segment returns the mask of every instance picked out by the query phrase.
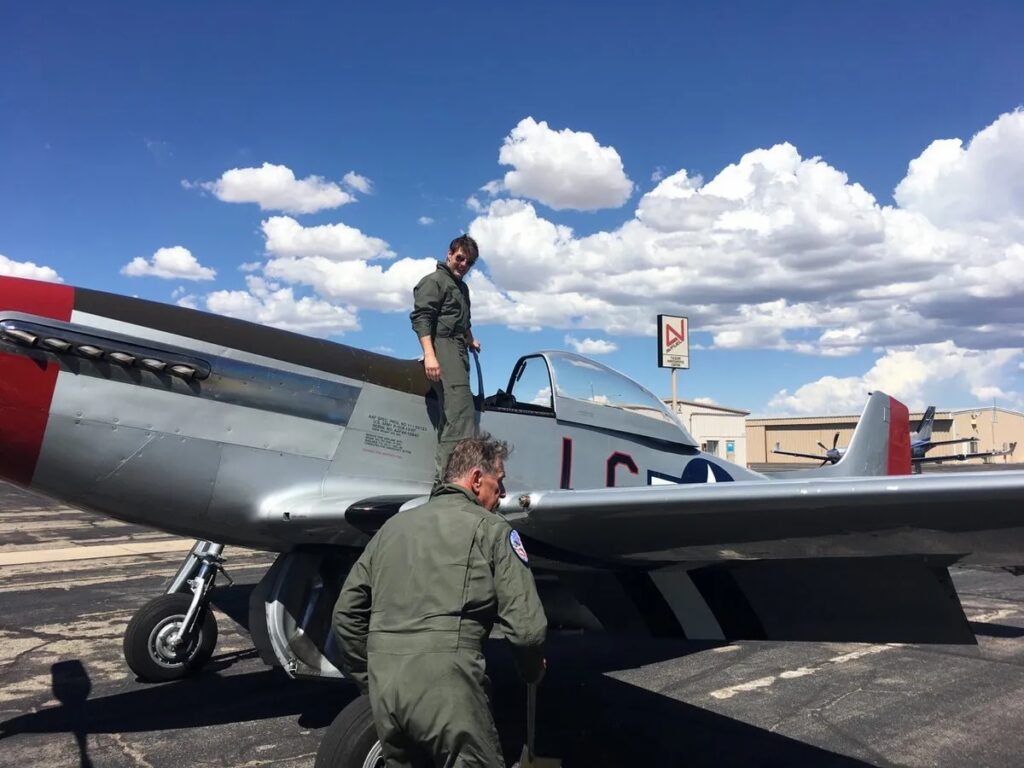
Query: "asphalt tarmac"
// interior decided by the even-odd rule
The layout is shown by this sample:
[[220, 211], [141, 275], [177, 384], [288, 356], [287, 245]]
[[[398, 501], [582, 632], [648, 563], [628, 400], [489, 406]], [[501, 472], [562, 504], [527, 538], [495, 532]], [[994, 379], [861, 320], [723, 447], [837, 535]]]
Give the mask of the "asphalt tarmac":
[[[617, 641], [569, 636], [555, 638], [549, 651], [550, 671], [540, 693], [539, 753], [563, 758], [565, 766], [780, 766], [807, 765], [1020, 766], [1024, 757], [1024, 580], [999, 570], [954, 569], [954, 580], [978, 644], [916, 645], [803, 642], [737, 642], [729, 644]], [[228, 548], [227, 565], [237, 585], [218, 589], [216, 604], [220, 638], [214, 658], [201, 675], [157, 686], [136, 682], [121, 656], [121, 636], [134, 610], [162, 591], [190, 543], [135, 526], [90, 515], [0, 484], [0, 766], [100, 766], [146, 768], [193, 766], [312, 766], [322, 729], [353, 695], [348, 685], [293, 681], [260, 663], [244, 630], [249, 592], [273, 558], [268, 554]], [[503, 742], [510, 761], [522, 745], [524, 691], [515, 683], [506, 647], [496, 642], [489, 651]]]

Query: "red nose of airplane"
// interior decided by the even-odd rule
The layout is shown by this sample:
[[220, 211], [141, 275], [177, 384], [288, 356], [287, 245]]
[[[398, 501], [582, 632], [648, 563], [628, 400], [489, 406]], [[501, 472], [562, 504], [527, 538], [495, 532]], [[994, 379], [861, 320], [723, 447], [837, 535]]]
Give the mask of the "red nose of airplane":
[[[41, 353], [29, 357], [23, 347], [0, 333], [0, 476], [22, 485], [30, 485], [39, 456], [45, 433], [59, 368], [55, 360]], [[70, 321], [74, 300], [74, 289], [68, 286], [9, 277], [0, 277], [0, 322], [18, 313], [64, 321]]]

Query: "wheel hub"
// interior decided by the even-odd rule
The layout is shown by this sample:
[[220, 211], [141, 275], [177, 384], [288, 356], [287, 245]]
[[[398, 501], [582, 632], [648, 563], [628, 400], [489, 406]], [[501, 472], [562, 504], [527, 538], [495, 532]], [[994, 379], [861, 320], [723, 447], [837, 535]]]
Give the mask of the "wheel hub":
[[175, 643], [174, 640], [180, 629], [184, 620], [183, 614], [165, 618], [155, 626], [150, 634], [149, 645], [150, 655], [154, 661], [164, 667], [177, 667], [183, 665], [197, 646], [196, 637], [188, 638], [185, 642]]

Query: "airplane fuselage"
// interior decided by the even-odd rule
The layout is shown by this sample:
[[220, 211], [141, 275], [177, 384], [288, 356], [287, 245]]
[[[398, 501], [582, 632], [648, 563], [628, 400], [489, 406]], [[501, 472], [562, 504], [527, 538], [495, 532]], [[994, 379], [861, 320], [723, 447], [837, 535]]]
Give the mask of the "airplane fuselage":
[[[6, 412], [3, 471], [7, 478], [82, 508], [188, 537], [280, 551], [308, 544], [363, 545], [367, 535], [345, 523], [344, 512], [355, 501], [382, 493], [415, 496], [430, 492], [436, 443], [437, 404], [418, 362], [398, 360], [255, 325], [185, 309], [63, 286], [4, 279], [0, 285], [3, 332], [0, 342]], [[590, 488], [681, 482], [686, 471], [698, 482], [761, 477], [724, 460], [700, 454], [685, 431], [664, 423], [654, 437], [606, 427], [584, 415], [568, 421], [547, 412], [495, 408], [482, 412], [479, 426], [518, 448], [508, 466], [507, 492], [541, 488]], [[191, 368], [191, 376], [171, 373], [174, 366]]]
[[[419, 364], [193, 310], [64, 286], [6, 278], [0, 280], [0, 472], [11, 480], [82, 508], [188, 537], [276, 551], [327, 545], [359, 548], [370, 532], [345, 518], [355, 503], [383, 495], [411, 499], [426, 496], [432, 483], [438, 404]], [[707, 546], [704, 535], [677, 536], [670, 546], [605, 556], [604, 564], [696, 564], [730, 559], [892, 555], [946, 555], [977, 562], [1015, 562], [1024, 546], [1024, 527], [995, 509], [964, 530], [959, 514], [930, 518], [918, 504], [900, 505], [876, 520], [834, 496], [836, 485], [805, 486], [805, 479], [910, 472], [905, 406], [881, 403], [874, 423], [888, 439], [866, 444], [836, 465], [775, 481], [699, 450], [696, 441], [654, 395], [620, 374], [576, 355], [548, 351], [520, 359], [505, 391], [486, 399], [479, 426], [514, 446], [505, 486], [513, 501], [520, 493], [736, 482], [731, 496], [749, 494], [755, 518], [735, 510], [711, 520], [697, 502], [672, 529], [677, 533], [697, 524], [720, 537]], [[505, 507], [525, 536], [543, 539], [543, 522]], [[802, 484], [780, 492], [785, 502], [766, 523], [757, 514], [784, 481]], [[815, 499], [823, 500], [812, 528], [801, 522], [795, 508]], [[914, 489], [904, 479], [901, 492], [909, 498]]]

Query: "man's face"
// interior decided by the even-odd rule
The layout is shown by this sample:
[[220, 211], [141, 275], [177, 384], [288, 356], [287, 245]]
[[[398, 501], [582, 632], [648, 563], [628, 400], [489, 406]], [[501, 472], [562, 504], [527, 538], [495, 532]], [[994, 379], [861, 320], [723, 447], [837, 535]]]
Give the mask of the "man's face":
[[458, 278], [462, 279], [472, 266], [473, 264], [472, 258], [460, 248], [454, 251], [449, 251], [447, 257], [447, 264], [449, 268]]
[[503, 463], [499, 462], [493, 474], [487, 473], [480, 469], [474, 470], [472, 490], [476, 497], [479, 504], [492, 512], [497, 509], [500, 499], [505, 496], [503, 481], [505, 475]]

